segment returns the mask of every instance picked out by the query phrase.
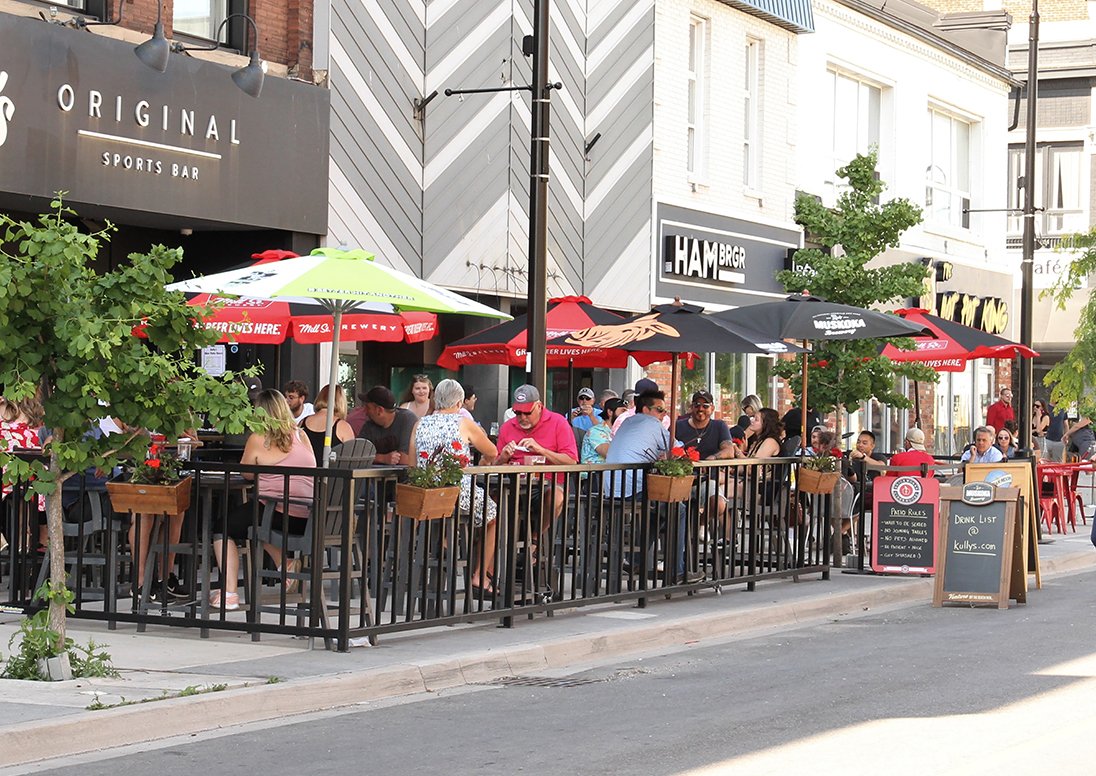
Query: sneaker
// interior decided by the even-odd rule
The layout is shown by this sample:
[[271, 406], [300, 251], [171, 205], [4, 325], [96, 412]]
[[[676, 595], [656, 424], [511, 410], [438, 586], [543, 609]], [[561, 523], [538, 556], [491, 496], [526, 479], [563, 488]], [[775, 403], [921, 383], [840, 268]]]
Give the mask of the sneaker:
[[189, 592], [173, 572], [169, 576], [166, 583], [163, 588], [166, 592], [167, 596], [175, 600], [189, 600], [191, 597]]
[[224, 593], [220, 590], [215, 590], [210, 595], [210, 605], [214, 608], [222, 608], [228, 611], [238, 610], [240, 607], [238, 593]]
[[705, 574], [699, 571], [688, 571], [677, 576], [676, 580], [676, 584], [693, 584], [704, 580]]

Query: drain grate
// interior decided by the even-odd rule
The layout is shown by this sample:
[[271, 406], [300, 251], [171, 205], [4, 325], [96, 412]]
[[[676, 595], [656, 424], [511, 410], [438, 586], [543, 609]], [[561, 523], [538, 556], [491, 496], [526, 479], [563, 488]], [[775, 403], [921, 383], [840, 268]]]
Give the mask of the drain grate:
[[561, 677], [513, 676], [511, 677], [502, 677], [488, 682], [478, 683], [483, 685], [496, 686], [540, 687], [561, 688], [575, 687], [608, 681], [608, 678], [599, 678]]

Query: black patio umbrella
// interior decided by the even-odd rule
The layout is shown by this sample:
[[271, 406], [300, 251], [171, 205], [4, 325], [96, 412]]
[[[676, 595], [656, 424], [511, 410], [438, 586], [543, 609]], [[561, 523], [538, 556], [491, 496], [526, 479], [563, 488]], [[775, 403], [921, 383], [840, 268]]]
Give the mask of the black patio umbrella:
[[[783, 300], [745, 306], [713, 314], [713, 318], [726, 322], [749, 326], [773, 338], [788, 338], [803, 341], [804, 345], [809, 341], [845, 341], [894, 337], [936, 336], [931, 330], [922, 325], [888, 313], [831, 302], [806, 294], [790, 296]], [[808, 372], [806, 351], [802, 351], [802, 414], [801, 443], [806, 441], [807, 394]]]
[[806, 352], [802, 348], [766, 334], [750, 326], [722, 320], [703, 313], [703, 307], [676, 302], [658, 306], [615, 324], [591, 326], [549, 341], [549, 345], [567, 345], [609, 350], [618, 349], [634, 354], [654, 352], [668, 352], [672, 354], [671, 423], [676, 422], [678, 357], [684, 353], [758, 353], [773, 354]]

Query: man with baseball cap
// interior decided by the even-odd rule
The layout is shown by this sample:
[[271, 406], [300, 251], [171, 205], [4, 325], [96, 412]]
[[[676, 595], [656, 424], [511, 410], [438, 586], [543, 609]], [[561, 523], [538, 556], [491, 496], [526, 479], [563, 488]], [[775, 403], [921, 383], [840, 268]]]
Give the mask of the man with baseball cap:
[[[515, 390], [511, 407], [516, 416], [503, 423], [499, 431], [497, 445], [499, 452], [495, 462], [498, 466], [513, 463], [524, 465], [533, 463], [532, 456], [542, 460], [547, 465], [569, 465], [577, 463], [578, 454], [574, 432], [565, 417], [546, 408], [536, 387], [531, 385], [522, 385]], [[552, 502], [551, 512], [546, 516], [541, 502], [545, 489], [530, 488], [529, 500], [531, 513], [541, 512], [540, 534], [545, 531], [562, 510], [565, 494], [561, 486], [566, 474], [547, 475], [543, 480], [546, 485], [550, 480], [556, 484], [547, 493]]]
[[[891, 466], [919, 466], [923, 464], [929, 465], [928, 476], [933, 476], [934, 471], [932, 467], [935, 463], [933, 456], [927, 452], [925, 444], [925, 433], [920, 429], [915, 427], [909, 429], [905, 435], [905, 443], [903, 451], [892, 456], [889, 462]], [[918, 473], [907, 471], [888, 471], [886, 475], [891, 476], [913, 475]]]
[[411, 435], [418, 418], [412, 411], [397, 407], [395, 396], [390, 389], [385, 386], [378, 385], [370, 389], [364, 396], [365, 411], [367, 418], [358, 433], [358, 437], [371, 441], [375, 446], [377, 455], [374, 460], [375, 464], [409, 465], [407, 454], [411, 441]]
[[577, 398], [578, 406], [572, 409], [570, 413], [571, 425], [575, 428], [584, 432], [588, 431], [595, 422], [595, 398], [593, 390], [588, 387], [583, 387], [578, 391]]

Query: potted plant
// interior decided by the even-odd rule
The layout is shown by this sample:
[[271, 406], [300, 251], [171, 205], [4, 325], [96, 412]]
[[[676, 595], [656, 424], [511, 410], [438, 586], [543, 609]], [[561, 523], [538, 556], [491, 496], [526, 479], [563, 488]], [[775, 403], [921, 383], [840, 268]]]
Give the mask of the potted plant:
[[421, 520], [450, 517], [453, 513], [459, 496], [464, 467], [471, 462], [460, 441], [454, 441], [449, 445], [438, 445], [432, 453], [421, 451], [419, 465], [409, 468], [406, 473], [407, 483], [398, 483], [396, 487], [396, 513], [404, 517]]
[[833, 451], [829, 453], [821, 453], [805, 457], [801, 460], [797, 478], [797, 487], [800, 492], [816, 494], [832, 494], [839, 479], [840, 451]]
[[150, 514], [182, 515], [190, 507], [192, 477], [182, 475], [180, 459], [169, 453], [164, 453], [161, 445], [154, 444], [149, 447], [148, 458], [134, 466], [127, 480], [108, 482], [106, 486], [111, 499], [112, 508], [116, 511]]
[[680, 502], [688, 499], [694, 482], [693, 463], [699, 459], [699, 452], [694, 448], [685, 448], [681, 446], [675, 446], [667, 458], [656, 461], [652, 466], [652, 472], [646, 476], [646, 489], [649, 500], [659, 502]]

